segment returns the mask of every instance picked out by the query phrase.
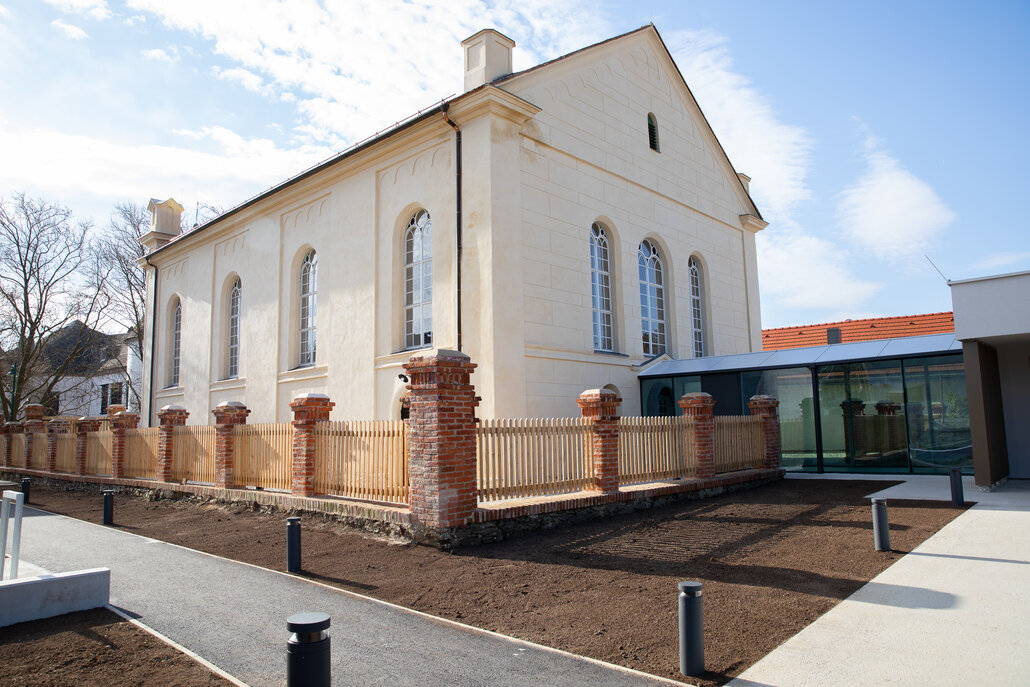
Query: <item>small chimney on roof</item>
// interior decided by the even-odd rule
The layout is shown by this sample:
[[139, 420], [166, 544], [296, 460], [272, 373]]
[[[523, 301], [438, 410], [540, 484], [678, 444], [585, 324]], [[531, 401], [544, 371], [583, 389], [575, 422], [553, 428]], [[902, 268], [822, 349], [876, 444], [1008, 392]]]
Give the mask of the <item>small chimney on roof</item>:
[[741, 183], [745, 191], [745, 192], [749, 193], [749, 182], [752, 180], [749, 176], [741, 172], [737, 172], [737, 176]]
[[463, 41], [465, 70], [464, 88], [467, 92], [512, 72], [512, 50], [516, 43], [494, 29], [483, 29]]
[[837, 344], [841, 343], [841, 329], [838, 327], [831, 327], [826, 329], [827, 339], [827, 344]]
[[139, 238], [139, 241], [148, 254], [165, 245], [181, 232], [181, 218], [184, 208], [172, 198], [162, 201], [151, 198], [147, 208], [151, 215], [150, 231]]

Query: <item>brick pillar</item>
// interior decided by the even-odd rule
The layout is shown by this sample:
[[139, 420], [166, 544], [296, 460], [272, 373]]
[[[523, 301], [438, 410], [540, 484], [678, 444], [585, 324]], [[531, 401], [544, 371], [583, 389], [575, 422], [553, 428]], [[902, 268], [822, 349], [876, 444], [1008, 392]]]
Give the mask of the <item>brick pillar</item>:
[[694, 441], [694, 451], [697, 463], [697, 477], [701, 479], [715, 478], [715, 427], [713, 413], [715, 401], [709, 394], [702, 392], [691, 392], [683, 395], [678, 403], [683, 410], [685, 416], [693, 417], [695, 422]]
[[438, 350], [435, 355], [414, 356], [403, 366], [409, 378], [409, 502], [412, 515], [420, 524], [432, 528], [446, 528], [466, 525], [471, 521], [477, 502], [475, 410], [479, 400], [469, 378], [476, 367], [464, 353], [448, 350]]
[[592, 389], [583, 392], [577, 400], [583, 418], [586, 418], [592, 430], [589, 449], [592, 456], [593, 476], [592, 489], [604, 493], [613, 493], [618, 491], [619, 485], [618, 462], [618, 449], [619, 443], [617, 409], [622, 399], [614, 392], [607, 389]]
[[159, 429], [159, 442], [157, 462], [157, 480], [164, 482], [172, 482], [174, 427], [185, 425], [189, 414], [185, 408], [175, 405], [166, 405], [158, 411]]
[[[137, 428], [139, 420], [138, 415], [121, 410], [113, 414], [109, 413], [111, 420], [112, 442], [112, 477], [121, 478], [125, 476], [125, 430]], [[125, 406], [112, 406], [116, 408]]]
[[301, 496], [314, 496], [315, 448], [314, 423], [328, 421], [330, 412], [335, 405], [325, 394], [306, 393], [298, 396], [289, 404], [295, 416], [292, 422], [294, 429], [292, 467], [292, 493]]
[[781, 457], [781, 452], [779, 430], [778, 409], [779, 401], [772, 396], [762, 395], [755, 395], [748, 401], [751, 416], [762, 416], [763, 435], [765, 444], [764, 459], [764, 468], [773, 469], [780, 467]]
[[33, 449], [33, 445], [38, 441], [45, 440], [38, 436], [46, 431], [46, 422], [43, 420], [45, 409], [41, 404], [27, 404], [24, 409], [25, 416], [24, 429], [25, 434], [24, 451], [24, 466], [29, 467]]
[[87, 439], [88, 433], [99, 431], [101, 421], [97, 418], [93, 418], [81, 417], [77, 423], [76, 428], [76, 443], [75, 466], [75, 473], [79, 475], [86, 475]]
[[246, 423], [247, 416], [252, 412], [242, 403], [235, 401], [223, 401], [212, 411], [216, 422], [215, 456], [216, 486], [224, 488], [231, 488], [235, 487], [234, 476], [234, 426]]
[[58, 435], [66, 433], [69, 427], [69, 423], [64, 420], [52, 420], [47, 423], [47, 435], [48, 445], [47, 464], [46, 469], [50, 472], [56, 472]]

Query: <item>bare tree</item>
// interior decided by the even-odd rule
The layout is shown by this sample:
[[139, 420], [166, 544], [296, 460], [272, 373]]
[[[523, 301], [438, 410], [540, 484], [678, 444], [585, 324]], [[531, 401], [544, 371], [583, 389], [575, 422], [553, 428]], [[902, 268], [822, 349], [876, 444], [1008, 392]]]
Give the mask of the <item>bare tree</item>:
[[10, 204], [0, 199], [0, 357], [3, 367], [0, 379], [0, 408], [6, 418], [19, 417], [25, 403], [50, 399], [58, 382], [70, 375], [90, 352], [96, 327], [100, 324], [108, 301], [104, 285], [106, 274], [93, 269], [89, 276], [82, 270], [93, 260], [87, 239], [89, 223], [73, 224], [70, 210], [43, 200], [27, 198], [23, 193], [14, 196]]

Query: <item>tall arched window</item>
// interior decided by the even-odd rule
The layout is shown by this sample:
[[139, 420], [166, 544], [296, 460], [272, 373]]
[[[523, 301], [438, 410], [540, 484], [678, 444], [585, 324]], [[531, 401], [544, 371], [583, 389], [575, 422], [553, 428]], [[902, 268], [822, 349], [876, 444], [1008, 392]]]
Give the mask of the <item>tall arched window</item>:
[[656, 247], [650, 242], [645, 240], [639, 246], [638, 255], [643, 353], [648, 358], [665, 352], [666, 346], [664, 279], [662, 261]]
[[316, 357], [316, 306], [317, 284], [317, 255], [313, 249], [305, 257], [301, 266], [300, 277], [299, 357], [299, 366], [314, 365]]
[[603, 226], [595, 223], [591, 227], [590, 240], [591, 274], [593, 316], [593, 346], [596, 351], [614, 351], [610, 259], [608, 235]]
[[659, 145], [658, 129], [655, 115], [652, 113], [648, 113], [647, 117], [647, 121], [649, 141], [649, 145], [651, 149], [660, 152]]
[[229, 295], [228, 324], [228, 361], [227, 378], [237, 378], [239, 371], [240, 327], [241, 292], [241, 281], [238, 277], [234, 282]]
[[690, 284], [691, 306], [691, 316], [693, 332], [693, 347], [694, 357], [704, 357], [707, 353], [705, 342], [704, 322], [705, 322], [704, 308], [703, 277], [700, 263], [695, 257], [691, 257], [688, 263]]
[[172, 339], [171, 362], [170, 386], [175, 387], [179, 385], [180, 375], [181, 322], [182, 322], [182, 314], [181, 301], [177, 299], [174, 308], [172, 320]]
[[421, 210], [412, 217], [408, 224], [405, 235], [405, 348], [418, 348], [432, 344], [432, 248], [431, 221], [428, 212]]

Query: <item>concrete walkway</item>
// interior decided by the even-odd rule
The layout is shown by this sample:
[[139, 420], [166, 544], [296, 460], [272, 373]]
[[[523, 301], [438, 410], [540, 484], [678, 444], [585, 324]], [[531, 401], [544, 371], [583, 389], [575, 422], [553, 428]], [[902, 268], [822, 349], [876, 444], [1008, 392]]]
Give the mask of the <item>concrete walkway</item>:
[[215, 557], [136, 535], [26, 508], [20, 558], [52, 572], [99, 567], [111, 568], [111, 603], [248, 685], [281, 687], [285, 682], [286, 617], [301, 611], [320, 611], [330, 613], [334, 685], [527, 685], [581, 685], [585, 687], [667, 685], [676, 683], [449, 622], [283, 574]]
[[[844, 601], [729, 683], [730, 687], [776, 687], [888, 685], [949, 686], [1027, 684], [1030, 679], [1030, 481], [1011, 481], [992, 493], [979, 492], [968, 477], [964, 481], [965, 499], [978, 503]], [[890, 499], [935, 499], [951, 501], [947, 476], [896, 476], [832, 475], [839, 478], [901, 480], [906, 482], [869, 495]], [[803, 475], [801, 479], [827, 476]]]

